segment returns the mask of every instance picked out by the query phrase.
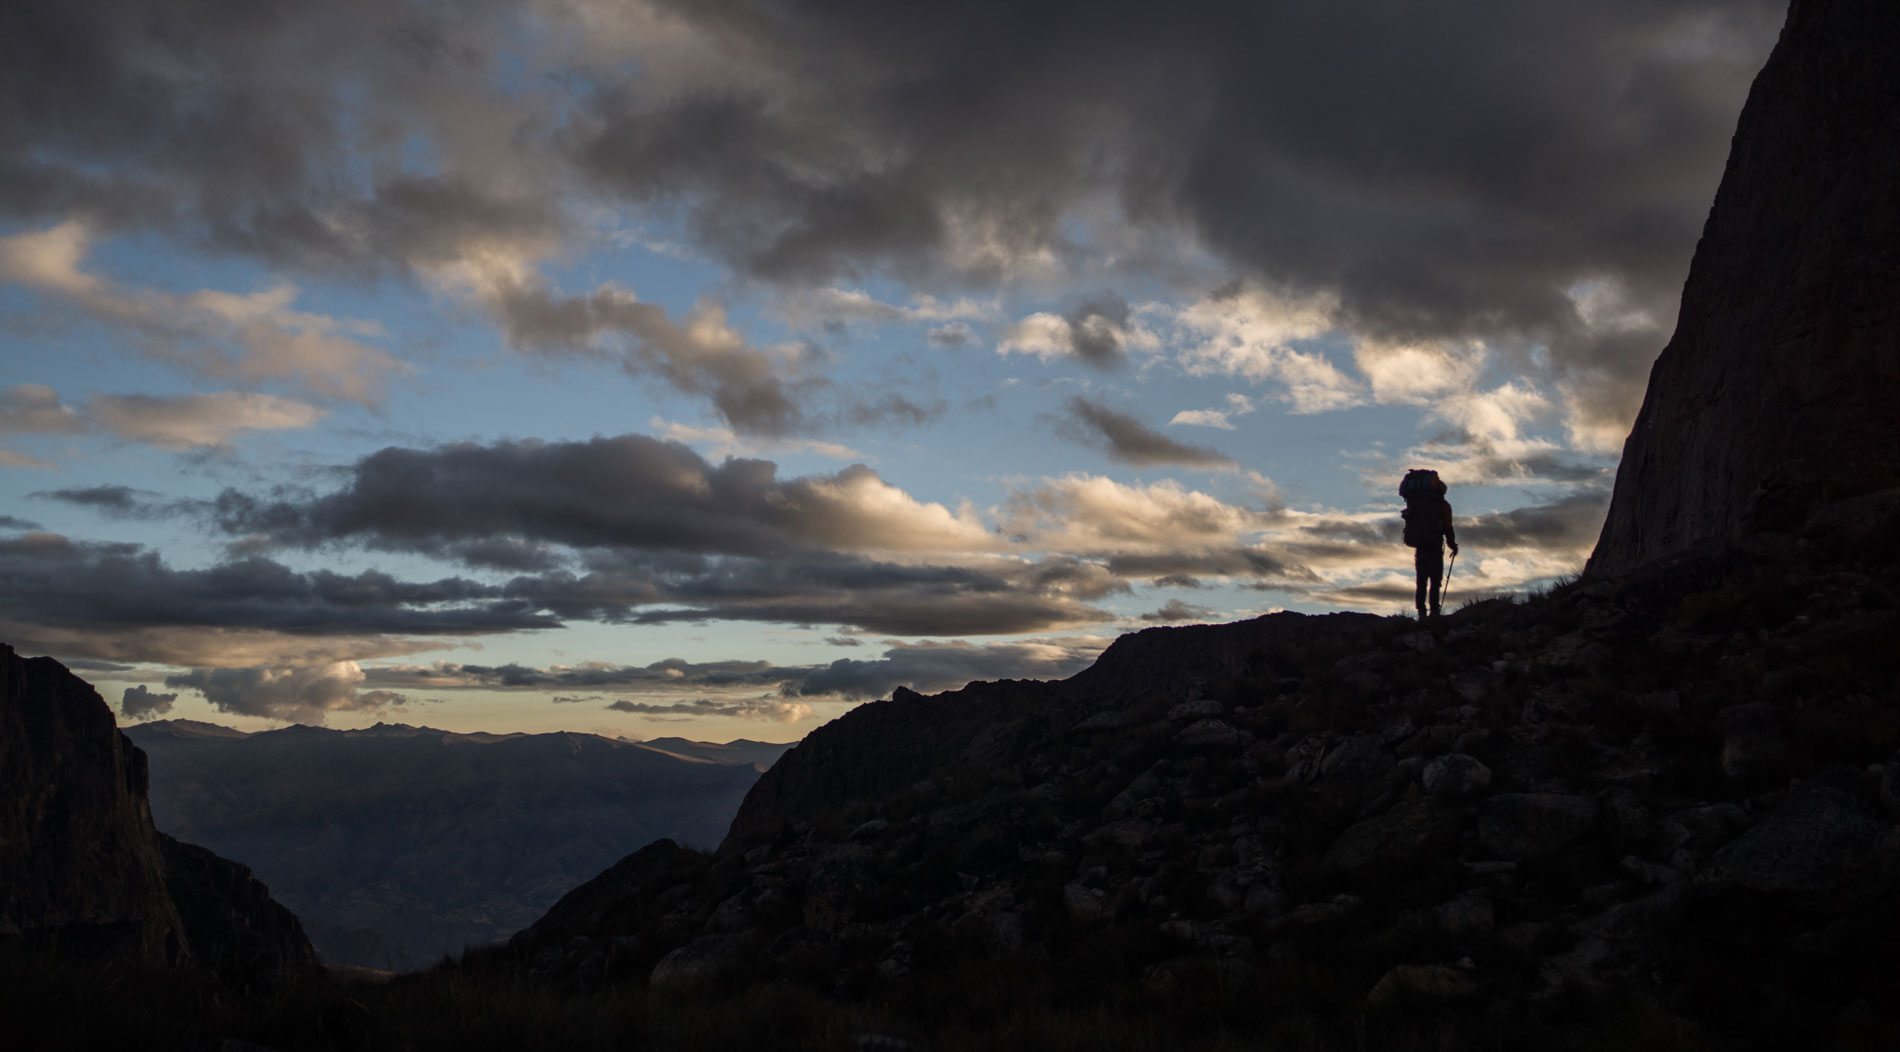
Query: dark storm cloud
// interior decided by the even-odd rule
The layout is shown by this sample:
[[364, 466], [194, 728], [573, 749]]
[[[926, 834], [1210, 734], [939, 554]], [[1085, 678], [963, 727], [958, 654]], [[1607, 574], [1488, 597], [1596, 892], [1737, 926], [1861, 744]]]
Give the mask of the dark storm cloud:
[[[958, 688], [975, 679], [1062, 678], [1086, 666], [1100, 650], [1100, 642], [1084, 640], [982, 644], [956, 641], [890, 644], [877, 659], [840, 659], [824, 665], [780, 666], [761, 661], [690, 662], [675, 657], [643, 666], [617, 666], [599, 663], [542, 669], [516, 665], [492, 667], [445, 663], [426, 666], [396, 666], [364, 669], [366, 685], [402, 689], [454, 689], [639, 691], [650, 695], [678, 691], [766, 689], [783, 697], [860, 699], [888, 696], [897, 685], [927, 692]], [[729, 703], [698, 701], [659, 704], [627, 702], [613, 707], [626, 711], [679, 713], [697, 710], [673, 706]], [[557, 702], [598, 701], [599, 693], [555, 696]]]
[[1467, 518], [1457, 526], [1461, 543], [1486, 548], [1526, 547], [1553, 550], [1587, 550], [1594, 546], [1607, 511], [1611, 491], [1605, 487], [1598, 487], [1563, 497], [1547, 503]]
[[122, 715], [129, 719], [143, 719], [169, 712], [178, 697], [177, 693], [161, 693], [153, 692], [143, 685], [135, 685], [124, 689], [120, 709]]
[[1132, 578], [1194, 579], [1203, 576], [1228, 576], [1280, 582], [1314, 581], [1318, 579], [1311, 570], [1275, 553], [1252, 548], [1237, 548], [1122, 554], [1106, 557], [1108, 571], [1118, 576]]
[[1086, 363], [1107, 370], [1123, 363], [1125, 357], [1123, 344], [1130, 317], [1130, 309], [1125, 299], [1110, 291], [1103, 291], [1082, 301], [1062, 316], [1068, 327], [1067, 338], [1071, 353]]
[[897, 506], [873, 499], [897, 493], [869, 469], [857, 464], [833, 475], [780, 479], [771, 461], [732, 458], [716, 466], [682, 444], [633, 434], [575, 442], [502, 441], [487, 446], [467, 443], [427, 449], [388, 448], [357, 461], [340, 490], [303, 499], [261, 500], [231, 489], [216, 501], [215, 518], [226, 531], [305, 547], [346, 539], [385, 548], [439, 551], [453, 544], [498, 542], [764, 556], [804, 549], [868, 546], [914, 549], [964, 541], [978, 546], [987, 542], [979, 534], [905, 498]]
[[507, 594], [565, 619], [638, 624], [733, 621], [839, 626], [895, 635], [995, 635], [1037, 631], [1107, 618], [1088, 602], [1127, 587], [1100, 569], [1053, 559], [1040, 563], [999, 561], [978, 567], [898, 564], [839, 554], [804, 554], [767, 559], [731, 557], [651, 559], [637, 554], [596, 560], [590, 572], [517, 577], [506, 585]]
[[178, 627], [260, 630], [310, 636], [397, 633], [460, 635], [558, 626], [558, 620], [501, 595], [498, 589], [460, 578], [407, 583], [375, 570], [349, 576], [328, 571], [300, 572], [266, 559], [249, 558], [193, 570], [173, 569], [155, 552], [134, 544], [81, 542], [54, 535], [39, 534], [0, 540], [0, 622], [42, 629], [67, 629], [93, 633]]
[[[503, 598], [562, 619], [636, 624], [725, 620], [833, 625], [904, 635], [997, 634], [1046, 630], [1104, 616], [1088, 603], [1127, 588], [1097, 565], [1058, 557], [1031, 562], [982, 554], [1004, 547], [993, 531], [942, 506], [918, 503], [859, 464], [833, 474], [781, 479], [770, 461], [730, 459], [716, 466], [681, 444], [630, 435], [563, 443], [521, 442], [384, 450], [357, 461], [334, 492], [262, 499], [228, 490], [212, 504], [215, 522], [247, 543], [311, 547], [341, 542], [469, 560], [483, 569], [505, 568], [511, 558], [534, 563], [497, 588]], [[881, 558], [885, 551], [967, 555], [938, 562]]]
[[1213, 617], [1215, 612], [1208, 608], [1187, 603], [1178, 599], [1171, 599], [1161, 607], [1151, 612], [1140, 615], [1140, 621], [1155, 623], [1171, 624], [1189, 621], [1201, 621]]
[[1068, 415], [1057, 425], [1060, 432], [1076, 441], [1099, 448], [1113, 460], [1137, 466], [1175, 465], [1201, 467], [1232, 467], [1236, 461], [1213, 449], [1182, 443], [1148, 427], [1134, 417], [1077, 395], [1068, 402]]
[[88, 487], [73, 487], [30, 493], [30, 497], [53, 500], [90, 510], [112, 518], [133, 520], [166, 518], [189, 510], [194, 506], [187, 502], [167, 501], [160, 494], [121, 485], [97, 485]]
[[443, 663], [427, 666], [395, 666], [366, 669], [366, 682], [380, 687], [408, 689], [572, 690], [691, 689], [750, 687], [775, 687], [784, 681], [789, 671], [762, 661], [689, 662], [675, 657], [642, 666], [620, 666], [598, 663], [544, 669], [514, 664], [495, 666]]
[[[658, 0], [620, 5], [354, 0], [323, 4], [17, 0], [0, 15], [0, 218], [33, 222], [80, 215], [106, 228], [156, 227], [278, 262], [370, 272], [423, 268], [483, 253], [539, 259], [572, 230], [560, 202], [583, 183], [645, 214], [680, 215], [697, 242], [744, 271], [800, 285], [879, 271], [910, 279], [999, 280], [1039, 261], [1095, 257], [1139, 269], [1149, 252], [1109, 249], [1124, 222], [1150, 243], [1184, 233], [1238, 271], [1278, 289], [1336, 295], [1341, 322], [1388, 339], [1474, 338], [1547, 343], [1555, 377], [1573, 388], [1586, 425], [1626, 416], [1663, 336], [1746, 89], [1785, 6], [1775, 0], [1613, 0], [1594, 4], [1184, 3], [982, 0], [953, 4], [820, 4], [746, 0]], [[798, 427], [796, 394], [675, 353], [629, 324], [643, 361], [670, 383], [707, 394], [736, 427]], [[600, 331], [601, 302], [529, 289], [496, 310], [514, 336], [544, 339], [548, 321]], [[1113, 359], [1106, 309], [1076, 312], [1084, 358]], [[1591, 286], [1612, 287], [1617, 310], [1578, 308]]]
[[766, 698], [735, 701], [718, 701], [703, 698], [690, 701], [658, 703], [633, 701], [625, 699], [617, 700], [606, 706], [608, 710], [643, 715], [665, 717], [722, 717], [763, 720], [791, 723], [812, 715], [810, 707], [801, 703]]
[[[498, 46], [521, 15], [513, 4], [351, 0], [322, 4], [269, 0], [229, 7], [190, 0], [63, 2], [20, 0], [0, 15], [0, 214], [16, 219], [82, 214], [110, 226], [158, 225], [281, 262], [374, 268], [453, 255], [469, 239], [548, 233], [555, 221], [543, 200], [472, 181], [505, 165], [471, 145], [530, 122], [502, 102], [492, 74]], [[393, 160], [417, 133], [438, 143], [459, 131], [462, 151], [446, 150], [442, 162], [465, 169], [440, 176], [363, 176], [397, 167], [361, 164], [365, 156]]]
[[[1251, 274], [1292, 290], [1336, 290], [1342, 321], [1385, 336], [1548, 340], [1560, 374], [1588, 384], [1594, 397], [1625, 404], [1661, 341], [1748, 83], [1766, 53], [1784, 5], [1771, 0], [1457, 5], [1069, 2], [924, 5], [785, 5], [756, 0], [656, 4], [695, 33], [704, 53], [745, 56], [728, 78], [696, 73], [689, 91], [643, 92], [640, 84], [601, 80], [569, 139], [572, 157], [604, 187], [633, 202], [682, 201], [701, 240], [751, 272], [800, 282], [883, 264], [901, 273], [948, 270], [983, 280], [1039, 253], [1081, 253], [1065, 220], [1090, 200], [1109, 198], [1138, 226], [1185, 230]], [[1614, 281], [1651, 318], [1618, 334], [1581, 318], [1569, 292], [1590, 279]]]
[[898, 685], [926, 693], [959, 688], [974, 680], [1015, 679], [1060, 679], [1081, 670], [1094, 660], [1101, 648], [1099, 642], [1057, 642], [975, 645], [959, 641], [892, 646], [877, 660], [843, 659], [806, 671], [783, 688], [787, 696], [836, 696], [854, 700], [888, 697]]

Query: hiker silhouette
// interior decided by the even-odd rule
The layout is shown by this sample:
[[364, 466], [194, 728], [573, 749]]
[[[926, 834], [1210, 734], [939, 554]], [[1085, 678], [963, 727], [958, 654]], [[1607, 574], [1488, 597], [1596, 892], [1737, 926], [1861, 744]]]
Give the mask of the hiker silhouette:
[[1441, 613], [1441, 594], [1445, 573], [1444, 551], [1447, 543], [1455, 561], [1459, 548], [1453, 523], [1453, 511], [1445, 496], [1448, 488], [1433, 469], [1413, 469], [1407, 473], [1400, 487], [1400, 496], [1405, 499], [1403, 541], [1415, 551], [1416, 588], [1415, 603], [1421, 621], [1427, 616], [1429, 598], [1429, 615], [1435, 618]]

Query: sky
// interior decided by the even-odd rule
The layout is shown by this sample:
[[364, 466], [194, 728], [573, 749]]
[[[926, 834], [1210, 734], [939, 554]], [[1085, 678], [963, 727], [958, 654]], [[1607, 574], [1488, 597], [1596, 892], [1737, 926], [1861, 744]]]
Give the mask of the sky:
[[1435, 467], [1450, 485], [1462, 544], [1449, 602], [1522, 592], [1579, 570], [1600, 529], [1618, 454], [1662, 344], [1750, 82], [1773, 43], [1784, 11], [1756, 0], [1287, 4], [981, 1], [935, 5], [779, 0], [339, 0], [323, 4], [23, 0], [0, 13], [0, 642], [68, 662], [129, 720], [177, 716], [254, 729], [291, 722], [787, 741], [901, 684], [930, 693], [979, 679], [1070, 675], [1124, 631], [1285, 611], [1409, 613], [1412, 584], [1395, 486], [1407, 467]]

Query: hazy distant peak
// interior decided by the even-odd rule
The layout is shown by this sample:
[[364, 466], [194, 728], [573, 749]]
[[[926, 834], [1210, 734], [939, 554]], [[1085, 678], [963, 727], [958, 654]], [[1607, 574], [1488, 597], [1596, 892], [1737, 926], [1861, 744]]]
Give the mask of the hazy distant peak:
[[240, 739], [250, 737], [250, 732], [207, 722], [180, 718], [182, 719], [165, 719], [127, 725], [122, 729], [135, 738], [165, 736], [177, 738]]

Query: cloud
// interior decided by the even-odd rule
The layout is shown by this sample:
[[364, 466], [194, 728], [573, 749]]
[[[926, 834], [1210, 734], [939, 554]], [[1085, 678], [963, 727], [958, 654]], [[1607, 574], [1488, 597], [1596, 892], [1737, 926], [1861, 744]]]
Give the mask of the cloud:
[[31, 497], [54, 500], [79, 507], [113, 518], [135, 520], [168, 518], [182, 513], [195, 505], [190, 502], [168, 501], [155, 492], [119, 485], [105, 484], [85, 487], [69, 487], [31, 493]]
[[664, 440], [698, 447], [717, 457], [752, 456], [769, 453], [809, 454], [836, 460], [863, 462], [869, 458], [861, 452], [839, 443], [815, 439], [742, 435], [730, 428], [698, 426], [669, 420], [656, 416], [649, 419], [648, 424]]
[[[1306, 8], [1200, 5], [1163, 11], [1135, 4], [959, 5], [953, 10], [797, 12], [737, 0], [659, 16], [641, 6], [599, 21], [598, 36], [643, 58], [599, 79], [572, 136], [573, 158], [604, 188], [630, 202], [683, 202], [699, 240], [747, 271], [785, 281], [881, 266], [902, 274], [941, 269], [981, 280], [1088, 257], [1128, 227], [1171, 231], [1275, 287], [1336, 297], [1338, 318], [1356, 334], [1396, 340], [1523, 339], [1548, 345], [1554, 374], [1640, 375], [1659, 346], [1748, 82], [1773, 39], [1784, 5], [1766, 2], [1540, 8], [1399, 11], [1361, 1]], [[1604, 345], [1568, 293], [1581, 280], [1614, 280], [1655, 324], [1646, 348]], [[1607, 404], [1625, 393], [1591, 383], [1578, 394]], [[1353, 91], [1311, 92], [1314, 83], [1353, 84]]]
[[721, 304], [703, 299], [682, 320], [676, 320], [661, 306], [639, 300], [630, 290], [608, 283], [583, 296], [560, 295], [538, 279], [510, 277], [479, 279], [473, 293], [494, 313], [509, 343], [519, 350], [536, 353], [612, 355], [631, 373], [656, 376], [681, 393], [706, 396], [726, 423], [742, 432], [776, 436], [805, 430], [809, 425], [800, 398], [800, 386], [786, 375], [798, 365], [797, 355], [754, 347], [729, 323]]
[[326, 415], [322, 409], [294, 400], [266, 394], [231, 391], [175, 396], [136, 394], [98, 396], [81, 405], [67, 405], [50, 386], [28, 384], [0, 390], [0, 433], [76, 434], [91, 431], [168, 448], [221, 447], [241, 431], [306, 428]]
[[960, 322], [952, 322], [947, 324], [933, 327], [926, 334], [927, 341], [936, 347], [962, 347], [974, 342], [976, 335], [974, 330], [967, 324]]
[[942, 327], [956, 327], [968, 332], [967, 321], [990, 317], [995, 311], [991, 305], [964, 298], [946, 302], [926, 294], [915, 295], [909, 303], [896, 304], [880, 301], [862, 289], [827, 286], [816, 289], [792, 290], [780, 303], [780, 312], [792, 325], [803, 328], [856, 324], [883, 325], [901, 323], [914, 324], [945, 323]]
[[1129, 348], [1149, 350], [1159, 346], [1157, 335], [1140, 325], [1126, 300], [1111, 291], [1102, 291], [1082, 300], [1064, 314], [1035, 313], [1012, 325], [996, 349], [1000, 355], [1027, 354], [1046, 361], [1070, 357], [1099, 369], [1111, 369], [1124, 363]]
[[36, 384], [21, 384], [0, 390], [0, 434], [45, 433], [78, 433], [87, 429], [87, 422], [77, 409], [63, 403], [54, 388]]
[[[207, 289], [185, 294], [122, 285], [84, 269], [93, 233], [84, 222], [70, 220], [51, 227], [0, 238], [0, 278], [21, 284], [74, 309], [86, 319], [130, 333], [143, 351], [213, 378], [294, 382], [317, 396], [369, 404], [378, 401], [383, 382], [409, 368], [386, 352], [360, 341], [382, 335], [377, 324], [295, 310], [298, 289], [285, 283], [250, 294]], [[105, 418], [135, 430], [151, 427], [156, 408], [121, 402], [115, 411], [109, 404]], [[284, 416], [288, 402], [251, 403], [251, 418]], [[180, 410], [169, 410], [175, 422]]]
[[3, 449], [0, 449], [0, 467], [31, 469], [49, 469], [56, 466], [50, 461]]
[[1038, 549], [1095, 554], [1164, 551], [1201, 546], [1227, 546], [1268, 524], [1268, 515], [1232, 505], [1202, 491], [1189, 490], [1173, 479], [1142, 485], [1124, 483], [1105, 476], [1080, 473], [1043, 480], [1037, 485], [1012, 491], [1001, 510], [999, 520], [1005, 532]]
[[1257, 407], [1251, 398], [1238, 393], [1230, 393], [1227, 397], [1227, 406], [1221, 409], [1181, 410], [1169, 422], [1170, 426], [1201, 426], [1224, 430], [1233, 430], [1232, 417], [1251, 414]]
[[218, 498], [217, 516], [226, 531], [304, 547], [352, 540], [391, 550], [438, 551], [451, 542], [504, 538], [590, 548], [762, 556], [805, 550], [920, 553], [994, 551], [1002, 546], [971, 511], [917, 500], [860, 464], [835, 473], [780, 480], [771, 461], [729, 459], [715, 466], [682, 444], [632, 434], [577, 442], [502, 441], [487, 445], [464, 443], [425, 449], [386, 448], [355, 463], [340, 490], [302, 500], [261, 501], [233, 490]]
[[793, 724], [813, 716], [813, 708], [805, 703], [773, 699], [757, 699], [738, 701], [717, 701], [706, 699], [682, 702], [654, 703], [620, 699], [605, 706], [609, 710], [644, 715], [688, 717], [726, 717]]
[[384, 688], [444, 690], [467, 689], [522, 691], [566, 690], [579, 691], [658, 690], [706, 691], [739, 688], [774, 688], [784, 681], [789, 671], [762, 661], [691, 662], [673, 657], [642, 666], [628, 666], [599, 662], [541, 668], [512, 664], [489, 666], [442, 662], [424, 666], [378, 666], [364, 670], [369, 683]]
[[1103, 640], [1077, 639], [978, 645], [955, 641], [902, 644], [889, 647], [880, 659], [868, 660], [845, 658], [810, 670], [785, 684], [785, 693], [794, 696], [834, 696], [855, 699], [888, 697], [900, 685], [926, 693], [959, 688], [978, 679], [1060, 679], [1081, 670], [1094, 660], [1104, 645]]
[[161, 693], [153, 692], [143, 685], [135, 685], [124, 689], [120, 709], [122, 715], [127, 719], [140, 720], [168, 713], [179, 695], [175, 693]]
[[1058, 425], [1061, 433], [1079, 442], [1099, 448], [1113, 460], [1137, 466], [1176, 465], [1196, 467], [1234, 467], [1236, 462], [1230, 457], [1211, 449], [1180, 443], [1148, 427], [1133, 417], [1081, 396], [1075, 396], [1067, 404], [1068, 413]]
[[1205, 607], [1186, 603], [1178, 599], [1170, 599], [1161, 607], [1151, 612], [1140, 615], [1139, 620], [1152, 623], [1175, 624], [1186, 622], [1201, 622], [1213, 619], [1216, 615], [1215, 611]]
[[340, 661], [320, 665], [300, 666], [195, 669], [165, 678], [165, 686], [198, 691], [215, 707], [223, 712], [290, 722], [323, 723], [331, 712], [380, 709], [408, 701], [403, 695], [383, 690], [358, 690], [365, 676], [355, 661]]
[[170, 397], [137, 394], [100, 396], [88, 403], [89, 414], [106, 430], [123, 438], [169, 447], [222, 446], [239, 431], [297, 429], [312, 426], [326, 414], [321, 409], [289, 399], [261, 393], [227, 391], [204, 394]]
[[230, 665], [257, 654], [399, 653], [421, 648], [411, 636], [462, 636], [559, 626], [559, 620], [504, 595], [501, 588], [458, 577], [415, 583], [372, 570], [350, 576], [325, 570], [299, 572], [265, 558], [244, 558], [199, 569], [173, 569], [155, 552], [135, 544], [82, 542], [54, 534], [34, 533], [0, 539], [0, 636], [44, 651], [110, 659]]
[[[283, 5], [264, 17], [100, 0], [26, 7], [10, 27], [19, 51], [0, 77], [0, 216], [34, 225], [81, 215], [104, 232], [156, 230], [293, 269], [443, 274], [500, 260], [533, 268], [615, 209], [668, 226], [743, 275], [808, 289], [893, 277], [918, 287], [1221, 267], [1297, 301], [1330, 302], [1329, 321], [1354, 337], [1410, 345], [1477, 340], [1534, 365], [1555, 387], [1572, 441], [1600, 447], [1633, 412], [1647, 367], [1673, 323], [1677, 293], [1745, 93], [1786, 8], [1772, 1], [1401, 9], [1360, 0], [1318, 6], [1098, 3], [787, 7], [758, 0], [533, 5], [478, 0], [449, 9], [419, 0]], [[1306, 376], [1318, 366], [1286, 339], [1243, 356], [1255, 373], [1292, 376], [1293, 405], [1311, 410], [1347, 393]], [[151, 34], [147, 15], [191, 32]]]
[[[1096, 638], [1069, 638], [981, 644], [958, 640], [889, 643], [876, 659], [840, 659], [826, 664], [781, 666], [761, 661], [689, 662], [675, 657], [643, 666], [621, 666], [598, 662], [545, 668], [453, 664], [370, 667], [364, 671], [369, 685], [398, 690], [449, 690], [574, 691], [555, 700], [583, 702], [603, 691], [638, 693], [649, 701], [614, 706], [624, 711], [693, 713], [708, 705], [757, 704], [761, 690], [785, 698], [837, 698], [853, 700], [888, 696], [897, 685], [928, 692], [959, 688], [975, 679], [1062, 678], [1088, 665], [1107, 642]], [[680, 692], [694, 694], [748, 692], [750, 697], [654, 702], [652, 698]]]
[[1176, 357], [1187, 374], [1198, 376], [1230, 376], [1280, 387], [1277, 397], [1297, 413], [1309, 414], [1351, 407], [1365, 401], [1363, 386], [1316, 350], [1297, 349], [1293, 343], [1314, 340], [1339, 326], [1337, 298], [1326, 293], [1302, 299], [1277, 294], [1257, 286], [1232, 284], [1178, 311], [1174, 319], [1186, 345]]
[[9, 515], [0, 514], [0, 529], [19, 531], [32, 531], [40, 528], [38, 523]]

